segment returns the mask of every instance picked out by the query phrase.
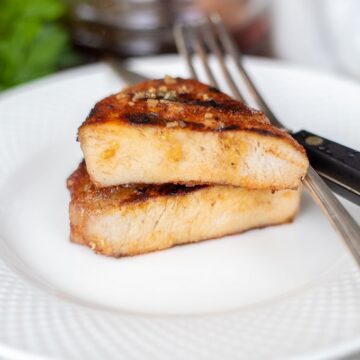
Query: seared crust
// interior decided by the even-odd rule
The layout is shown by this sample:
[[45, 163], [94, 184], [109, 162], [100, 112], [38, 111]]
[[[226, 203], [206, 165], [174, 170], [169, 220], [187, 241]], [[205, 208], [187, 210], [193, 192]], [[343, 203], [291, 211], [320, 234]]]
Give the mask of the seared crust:
[[117, 186], [106, 188], [96, 188], [90, 179], [83, 161], [75, 172], [68, 178], [67, 185], [71, 195], [70, 209], [70, 239], [74, 242], [88, 246], [97, 253], [116, 257], [137, 255], [164, 249], [178, 245], [191, 243], [246, 231], [250, 229], [285, 223], [292, 220], [298, 209], [300, 192], [295, 190], [283, 190], [274, 193], [268, 190], [248, 190], [230, 186], [199, 186], [191, 187], [171, 185], [129, 186]]
[[107, 123], [115, 123], [136, 126], [178, 127], [194, 131], [214, 131], [218, 132], [242, 130], [284, 139], [299, 151], [305, 154], [304, 148], [285, 132], [272, 126], [262, 112], [251, 109], [242, 103], [233, 99], [215, 88], [201, 83], [195, 80], [178, 78], [174, 79], [166, 77], [165, 79], [151, 80], [137, 84], [118, 93], [105, 98], [97, 103], [79, 129], [79, 131], [86, 126]]

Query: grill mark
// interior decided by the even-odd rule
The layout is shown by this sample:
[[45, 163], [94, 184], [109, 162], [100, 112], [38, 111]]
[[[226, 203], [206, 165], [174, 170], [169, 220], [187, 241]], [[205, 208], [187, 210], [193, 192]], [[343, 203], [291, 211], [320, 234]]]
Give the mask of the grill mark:
[[144, 186], [143, 188], [139, 187], [135, 188], [135, 193], [130, 196], [125, 200], [121, 201], [121, 205], [126, 204], [135, 203], [139, 203], [144, 202], [152, 198], [164, 196], [169, 196], [173, 197], [178, 196], [182, 196], [195, 191], [199, 190], [208, 186], [209, 185], [201, 185], [189, 186], [177, 184], [165, 184], [161, 185]]
[[220, 93], [221, 92], [217, 87], [211, 86], [209, 88], [208, 86], [208, 91], [216, 93]]
[[191, 187], [183, 185], [175, 184], [165, 184], [159, 188], [157, 192], [159, 195], [166, 196], [172, 196], [183, 195], [195, 191], [204, 187], [206, 187], [206, 185], [201, 185], [191, 186]]
[[165, 120], [161, 120], [156, 113], [126, 113], [123, 116], [128, 122], [137, 125], [157, 125], [165, 122]]
[[184, 97], [183, 97], [178, 100], [178, 103], [190, 105], [216, 109], [221, 111], [238, 112], [243, 112], [241, 113], [248, 111], [244, 106], [237, 104], [239, 103], [229, 102], [218, 102], [212, 99], [210, 100], [191, 99]]
[[[186, 93], [184, 94], [178, 94], [177, 99], [169, 100], [169, 101], [180, 104], [187, 104], [195, 106], [199, 106], [207, 108], [211, 108], [228, 111], [232, 111], [245, 112], [252, 113], [252, 111], [245, 105], [236, 101], [230, 100], [231, 99], [226, 100], [222, 99], [218, 101], [214, 99], [210, 99], [206, 100], [196, 98], [192, 93], [188, 94]], [[220, 92], [218, 89], [214, 88], [215, 89]], [[212, 91], [215, 92], [217, 91]]]
[[221, 128], [217, 129], [217, 131], [222, 132], [236, 130], [240, 129], [239, 128], [239, 126], [232, 124], [234, 125], [230, 125], [223, 127], [219, 127]]
[[197, 99], [185, 102], [191, 105], [207, 107], [212, 107], [217, 109], [221, 108], [220, 109], [225, 107], [225, 104], [223, 103], [219, 103], [214, 100], [201, 100]]

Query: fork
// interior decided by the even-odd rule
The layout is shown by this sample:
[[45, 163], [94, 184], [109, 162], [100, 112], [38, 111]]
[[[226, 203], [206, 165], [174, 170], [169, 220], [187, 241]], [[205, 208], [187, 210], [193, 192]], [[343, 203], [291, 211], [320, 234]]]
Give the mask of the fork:
[[[198, 57], [210, 84], [218, 88], [220, 87], [208, 60], [209, 55], [207, 49], [214, 55], [221, 70], [225, 80], [234, 98], [235, 98], [245, 103], [245, 98], [236, 82], [232, 76], [227, 64], [225, 56], [229, 57], [235, 64], [238, 73], [241, 77], [250, 95], [255, 102], [258, 108], [263, 111], [273, 125], [291, 134], [290, 130], [285, 127], [274, 114], [263, 98], [243, 65], [242, 55], [227, 31], [220, 16], [217, 13], [204, 16], [204, 20], [195, 25], [185, 25], [181, 23], [177, 23], [174, 28], [174, 33], [176, 45], [180, 54], [185, 60], [191, 76], [198, 81], [199, 77], [193, 62], [194, 55]], [[313, 199], [321, 209], [328, 219], [334, 228], [340, 235], [358, 266], [360, 267], [360, 227], [349, 213], [344, 207], [317, 173], [310, 165], [307, 174], [303, 180], [303, 183], [311, 195]]]

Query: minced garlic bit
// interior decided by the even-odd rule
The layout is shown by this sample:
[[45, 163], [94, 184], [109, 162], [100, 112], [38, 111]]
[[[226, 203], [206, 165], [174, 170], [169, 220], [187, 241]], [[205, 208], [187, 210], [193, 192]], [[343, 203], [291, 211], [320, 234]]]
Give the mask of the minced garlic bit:
[[217, 124], [216, 123], [213, 119], [206, 119], [203, 121], [203, 125], [204, 123], [205, 127], [210, 128], [215, 128], [213, 127]]
[[210, 98], [208, 94], [204, 93], [202, 96], [202, 99], [205, 100], [209, 100]]
[[178, 89], [179, 94], [188, 94], [189, 92], [189, 90], [187, 86], [186, 85], [182, 85], [181, 87], [180, 85], [179, 91]]
[[166, 125], [167, 128], [172, 128], [179, 127], [184, 128], [186, 127], [186, 123], [184, 121], [178, 120], [180, 121], [175, 121], [167, 122]]
[[167, 128], [173, 128], [178, 127], [178, 122], [176, 121], [170, 121], [172, 122], [167, 122], [166, 125]]
[[180, 120], [179, 122], [178, 120], [178, 123], [181, 128], [185, 128], [186, 127], [186, 123], [185, 122]]
[[154, 87], [147, 89], [149, 90], [135, 92], [133, 96], [132, 101], [135, 101], [143, 99], [160, 99], [171, 100], [173, 101], [177, 99], [177, 95], [175, 90], [170, 90], [168, 91], [166, 86], [161, 86], [157, 89], [153, 88]]
[[127, 97], [127, 94], [126, 94], [122, 92], [119, 93], [115, 95], [117, 96], [115, 96], [117, 100], [123, 99]]
[[225, 123], [221, 121], [218, 122], [218, 127], [216, 128], [221, 129], [225, 127]]
[[176, 84], [176, 79], [175, 79], [172, 77], [168, 75], [165, 75], [164, 80], [165, 84], [171, 85], [172, 84]]
[[162, 97], [166, 100], [176, 100], [177, 98], [177, 96], [176, 91], [172, 90], [165, 92], [164, 96]]
[[156, 107], [158, 105], [159, 101], [156, 99], [147, 99], [147, 105], [151, 107]]
[[136, 104], [132, 101], [129, 101], [128, 104], [129, 106], [133, 106]]
[[145, 99], [150, 97], [150, 93], [149, 95], [148, 93], [144, 91], [140, 91], [135, 93], [134, 94], [132, 100], [135, 101], [142, 99]]
[[205, 117], [204, 115], [205, 120], [208, 120], [213, 119], [213, 114], [211, 113], [205, 113]]

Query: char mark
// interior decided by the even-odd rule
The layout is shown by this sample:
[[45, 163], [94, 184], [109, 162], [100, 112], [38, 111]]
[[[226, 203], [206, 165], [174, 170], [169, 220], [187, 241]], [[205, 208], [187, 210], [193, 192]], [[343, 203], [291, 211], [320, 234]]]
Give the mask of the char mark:
[[218, 93], [222, 92], [216, 87], [210, 86], [212, 87], [208, 87], [208, 90], [211, 92]]
[[221, 132], [236, 130], [240, 129], [239, 128], [237, 125], [231, 124], [233, 125], [229, 125], [224, 127], [219, 128], [218, 131]]
[[184, 195], [191, 192], [198, 190], [204, 187], [206, 187], [206, 185], [187, 186], [178, 184], [166, 184], [159, 187], [158, 191], [159, 195], [166, 196], [171, 196]]
[[231, 112], [242, 111], [245, 109], [237, 103], [235, 102], [218, 102], [214, 100], [210, 100], [188, 99], [184, 98], [179, 100], [180, 103], [184, 103], [190, 105], [197, 106], [201, 106], [207, 108], [211, 108], [216, 109], [222, 111], [227, 111]]
[[95, 106], [90, 110], [88, 117], [88, 118], [92, 117], [96, 117], [96, 116], [98, 113], [98, 108], [99, 107]]
[[153, 113], [145, 114], [147, 113], [126, 113], [125, 115], [124, 113], [124, 118], [130, 123], [138, 125], [148, 125], [146, 124], [152, 125], [156, 125], [162, 123], [162, 121], [158, 118], [157, 114]]
[[155, 198], [161, 196], [173, 196], [171, 197], [185, 195], [192, 192], [196, 191], [202, 188], [207, 187], [207, 185], [201, 185], [189, 186], [177, 184], [164, 184], [162, 185], [151, 185], [137, 186], [134, 192], [130, 197], [125, 200], [121, 202], [121, 204], [138, 203], [142, 203], [152, 198]]

